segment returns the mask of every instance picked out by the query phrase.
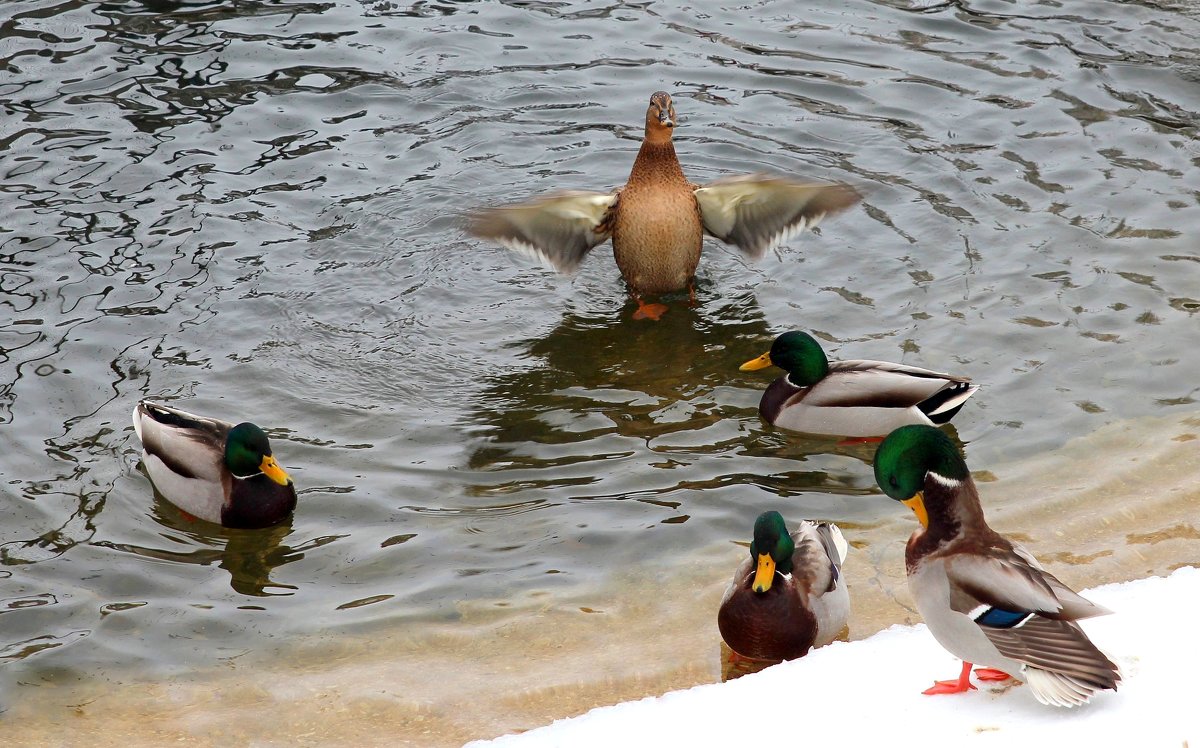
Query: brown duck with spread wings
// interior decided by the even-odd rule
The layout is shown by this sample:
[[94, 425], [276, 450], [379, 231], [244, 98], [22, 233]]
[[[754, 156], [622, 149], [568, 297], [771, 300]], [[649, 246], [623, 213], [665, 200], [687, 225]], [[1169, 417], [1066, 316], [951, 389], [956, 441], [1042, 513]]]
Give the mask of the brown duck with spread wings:
[[480, 211], [471, 219], [470, 232], [537, 259], [555, 271], [574, 272], [591, 249], [611, 237], [616, 262], [639, 306], [635, 317], [657, 319], [667, 308], [661, 304], [647, 304], [642, 296], [691, 289], [705, 233], [732, 244], [754, 260], [827, 216], [844, 210], [861, 200], [857, 192], [844, 185], [805, 183], [764, 175], [747, 175], [723, 178], [702, 186], [690, 183], [683, 173], [671, 139], [677, 119], [671, 97], [663, 91], [652, 95], [646, 115], [645, 136], [626, 185], [611, 193], [578, 191], [561, 193], [522, 204]]

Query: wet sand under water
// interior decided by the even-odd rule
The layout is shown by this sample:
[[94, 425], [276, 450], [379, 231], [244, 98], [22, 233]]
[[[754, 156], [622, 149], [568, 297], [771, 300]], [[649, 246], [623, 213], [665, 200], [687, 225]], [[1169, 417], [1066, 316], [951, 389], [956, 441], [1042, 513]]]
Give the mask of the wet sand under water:
[[[44, 684], [8, 707], [2, 719], [9, 744], [65, 745], [84, 737], [94, 746], [245, 744], [444, 746], [531, 728], [599, 706], [719, 680], [721, 666], [714, 611], [743, 547], [727, 544], [700, 549], [685, 567], [669, 570], [670, 585], [655, 586], [652, 570], [637, 569], [615, 579], [607, 594], [588, 594], [586, 602], [559, 597], [516, 613], [487, 604], [464, 606], [460, 622], [401, 627], [357, 635], [290, 643], [286, 653], [271, 658], [249, 655], [202, 672], [162, 682], [117, 682], [112, 678]], [[992, 526], [1026, 544], [1063, 581], [1076, 588], [1151, 576], [1200, 561], [1200, 415], [1120, 421], [1051, 453], [1007, 466], [973, 466]], [[918, 623], [903, 579], [903, 544], [915, 525], [909, 513], [898, 506], [894, 522], [845, 529], [854, 549], [846, 566], [852, 597], [851, 639], [863, 638], [893, 623]]]

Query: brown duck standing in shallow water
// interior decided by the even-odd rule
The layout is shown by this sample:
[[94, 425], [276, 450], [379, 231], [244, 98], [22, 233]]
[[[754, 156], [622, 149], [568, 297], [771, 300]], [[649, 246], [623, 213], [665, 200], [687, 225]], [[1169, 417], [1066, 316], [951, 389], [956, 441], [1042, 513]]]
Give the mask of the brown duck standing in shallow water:
[[659, 319], [666, 305], [645, 303], [642, 295], [668, 293], [691, 287], [705, 232], [733, 245], [754, 259], [820, 221], [857, 203], [861, 197], [850, 187], [832, 184], [806, 184], [763, 175], [727, 177], [702, 186], [690, 183], [683, 173], [671, 140], [676, 117], [671, 97], [663, 91], [652, 95], [647, 112], [644, 139], [626, 185], [610, 194], [580, 191], [557, 194], [524, 204], [482, 211], [472, 218], [470, 232], [532, 257], [555, 270], [568, 273], [577, 269], [590, 249], [611, 237], [615, 259], [639, 307], [634, 318]]

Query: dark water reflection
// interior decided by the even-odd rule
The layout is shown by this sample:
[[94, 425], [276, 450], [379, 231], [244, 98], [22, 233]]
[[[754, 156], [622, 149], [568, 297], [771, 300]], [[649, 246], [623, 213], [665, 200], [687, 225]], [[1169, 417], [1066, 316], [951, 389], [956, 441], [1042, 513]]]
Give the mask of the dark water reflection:
[[[1200, 256], [1187, 230], [1199, 221], [1200, 23], [1191, 4], [858, 1], [845, 5], [378, 2], [90, 2], [37, 0], [0, 7], [0, 466], [8, 503], [0, 550], [6, 704], [47, 678], [183, 672], [250, 652], [269, 657], [291, 638], [458, 620], [473, 605], [521, 616], [550, 598], [584, 599], [624, 570], [651, 562], [687, 566], [698, 549], [742, 539], [747, 517], [769, 507], [865, 529], [889, 521], [891, 505], [873, 499], [869, 446], [803, 439], [762, 426], [755, 405], [768, 379], [735, 370], [784, 328], [817, 330], [835, 358], [882, 358], [971, 375], [985, 386], [954, 422], [974, 468], [1026, 459], [1122, 419], [1194, 412]], [[646, 98], [669, 89], [679, 109], [678, 151], [692, 181], [763, 170], [855, 183], [866, 203], [754, 266], [715, 245], [705, 252], [696, 307], [678, 299], [659, 325], [634, 321], [610, 253], [600, 247], [574, 279], [557, 278], [461, 234], [463, 211], [563, 188], [603, 189], [623, 183], [637, 147]], [[190, 524], [156, 498], [140, 471], [128, 414], [141, 396], [263, 424], [303, 492], [292, 524], [256, 534]]]
[[[501, 476], [546, 474], [546, 480], [516, 478], [497, 485], [478, 486], [481, 493], [539, 488], [573, 501], [637, 499], [674, 509], [707, 488], [755, 485], [769, 488], [775, 495], [814, 489], [834, 494], [847, 491], [846, 483], [826, 473], [740, 473], [719, 462], [709, 462], [714, 474], [706, 479], [699, 476], [710, 458], [783, 457], [776, 465], [793, 467], [814, 454], [845, 454], [869, 463], [875, 446], [788, 434], [763, 427], [747, 434], [744, 406], [728, 402], [724, 389], [731, 381], [750, 378], [736, 371], [753, 345], [767, 345], [772, 335], [752, 296], [719, 302], [707, 313], [679, 301], [659, 323], [631, 318], [636, 304], [629, 301], [616, 317], [585, 317], [569, 312], [552, 332], [536, 340], [515, 344], [528, 368], [492, 378], [480, 397], [478, 419], [489, 428], [488, 439], [468, 460], [469, 467]], [[594, 476], [600, 460], [613, 463], [605, 472], [628, 472], [643, 484], [640, 489], [611, 492]]]
[[337, 540], [344, 535], [315, 538], [301, 546], [291, 546], [283, 543], [293, 532], [291, 520], [263, 530], [246, 530], [231, 528], [218, 529], [187, 514], [165, 500], [155, 491], [156, 500], [151, 515], [161, 526], [160, 539], [184, 550], [109, 543], [105, 541], [95, 541], [96, 546], [163, 561], [221, 568], [230, 575], [229, 584], [234, 591], [243, 595], [260, 597], [295, 594], [296, 585], [275, 583], [271, 579], [271, 574], [277, 567], [303, 559], [305, 554]]

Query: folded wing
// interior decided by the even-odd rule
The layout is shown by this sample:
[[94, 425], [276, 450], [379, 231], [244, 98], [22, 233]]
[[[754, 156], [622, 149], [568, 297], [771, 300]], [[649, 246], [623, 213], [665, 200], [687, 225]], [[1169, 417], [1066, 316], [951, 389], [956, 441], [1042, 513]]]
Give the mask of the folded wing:
[[828, 375], [815, 385], [806, 397], [805, 402], [812, 406], [842, 407], [907, 408], [918, 405], [946, 389], [964, 389], [964, 401], [975, 389], [968, 384], [970, 379], [910, 366], [871, 360], [832, 361]]
[[1107, 613], [1106, 609], [1090, 602], [1016, 553], [1004, 553], [999, 556], [976, 556], [957, 558], [946, 565], [951, 591], [951, 607], [970, 616], [1001, 656], [1026, 665], [1023, 674], [1040, 702], [1062, 706], [1072, 706], [1086, 702], [1096, 690], [1115, 689], [1121, 678], [1117, 666], [1094, 645], [1074, 619]]

